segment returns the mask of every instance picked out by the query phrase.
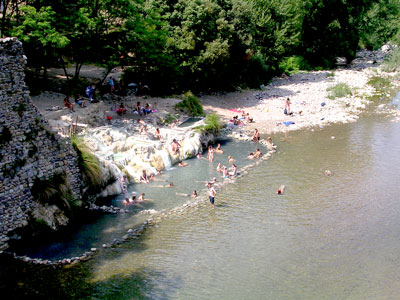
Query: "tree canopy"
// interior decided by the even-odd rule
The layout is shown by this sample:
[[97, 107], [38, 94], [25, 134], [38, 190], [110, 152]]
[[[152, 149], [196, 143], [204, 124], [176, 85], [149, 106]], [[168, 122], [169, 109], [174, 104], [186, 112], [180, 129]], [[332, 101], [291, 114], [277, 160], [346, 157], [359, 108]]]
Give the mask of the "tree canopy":
[[0, 28], [2, 36], [17, 36], [24, 44], [29, 66], [38, 72], [52, 66], [61, 67], [68, 65], [76, 66], [74, 78], [78, 79], [81, 66], [88, 63], [104, 66], [109, 71], [116, 66], [126, 66], [125, 80], [148, 84], [154, 93], [165, 94], [191, 90], [195, 92], [258, 86], [272, 76], [285, 71], [288, 64], [298, 64], [300, 68], [328, 68], [334, 66], [338, 55], [352, 59], [360, 46], [375, 49], [390, 40], [400, 41], [399, 24], [400, 0], [171, 0], [0, 0], [1, 21]]

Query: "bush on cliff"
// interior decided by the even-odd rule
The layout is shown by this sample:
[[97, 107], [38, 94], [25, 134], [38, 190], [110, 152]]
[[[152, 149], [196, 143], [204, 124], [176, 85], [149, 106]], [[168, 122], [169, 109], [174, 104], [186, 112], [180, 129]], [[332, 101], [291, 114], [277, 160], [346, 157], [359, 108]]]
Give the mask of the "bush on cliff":
[[66, 182], [66, 178], [65, 173], [56, 173], [47, 179], [40, 178], [36, 177], [30, 190], [32, 195], [35, 200], [43, 204], [57, 205], [60, 208], [65, 208], [71, 211], [71, 205], [74, 205], [75, 202], [73, 198], [70, 190]]
[[212, 114], [208, 114], [205, 119], [205, 124], [197, 127], [195, 129], [200, 132], [207, 132], [215, 134], [219, 134], [223, 126], [223, 125], [218, 115], [214, 113], [210, 113]]
[[185, 93], [183, 100], [177, 104], [175, 106], [176, 109], [179, 109], [187, 113], [189, 116], [194, 117], [199, 116], [203, 116], [204, 114], [203, 108], [198, 98], [189, 91], [189, 92]]
[[76, 135], [71, 135], [71, 142], [78, 155], [78, 164], [84, 179], [91, 189], [97, 189], [101, 187], [103, 182], [102, 177], [102, 173], [100, 168], [99, 161], [95, 155], [91, 151], [88, 146], [84, 142], [84, 140]]

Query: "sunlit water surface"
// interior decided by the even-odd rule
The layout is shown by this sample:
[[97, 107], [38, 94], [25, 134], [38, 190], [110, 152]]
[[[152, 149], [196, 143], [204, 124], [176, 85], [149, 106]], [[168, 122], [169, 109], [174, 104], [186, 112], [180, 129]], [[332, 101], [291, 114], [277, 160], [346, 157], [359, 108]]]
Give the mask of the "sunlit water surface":
[[[144, 236], [115, 248], [102, 251], [89, 262], [68, 268], [58, 269], [33, 267], [23, 272], [18, 266], [11, 274], [23, 282], [22, 287], [15, 286], [15, 290], [28, 294], [36, 291], [48, 297], [61, 297], [96, 299], [398, 299], [400, 292], [400, 200], [400, 124], [391, 122], [385, 115], [368, 114], [356, 123], [332, 126], [307, 132], [298, 132], [273, 137], [280, 149], [273, 157], [250, 170], [248, 174], [218, 191], [215, 210], [206, 201], [196, 209], [166, 219], [145, 231]], [[196, 177], [211, 178], [216, 165], [204, 167], [206, 161], [192, 160], [190, 168], [169, 171], [168, 180], [185, 182], [179, 192], [189, 192], [196, 187]], [[187, 200], [175, 196], [171, 190], [162, 189], [163, 199], [148, 186], [148, 195], [166, 203], [162, 206], [155, 202], [149, 207], [156, 210], [183, 204]], [[113, 236], [104, 232], [116, 230], [109, 223], [116, 222], [116, 227], [127, 229], [130, 223], [114, 217], [103, 227], [101, 235], [109, 239]], [[275, 191], [283, 183], [286, 187], [284, 195], [276, 195]], [[330, 170], [333, 176], [326, 176], [324, 170]], [[247, 153], [254, 145], [242, 150]], [[191, 177], [192, 172], [201, 172]]]

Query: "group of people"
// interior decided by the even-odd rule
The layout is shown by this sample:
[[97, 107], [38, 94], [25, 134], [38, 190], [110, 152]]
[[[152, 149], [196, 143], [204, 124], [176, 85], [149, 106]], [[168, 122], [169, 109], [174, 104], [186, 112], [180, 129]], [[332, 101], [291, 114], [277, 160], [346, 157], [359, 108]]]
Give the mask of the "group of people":
[[232, 121], [234, 125], [244, 125], [249, 123], [253, 123], [254, 121], [252, 117], [247, 113], [244, 111], [238, 111], [236, 112], [241, 112], [241, 116], [239, 118], [239, 115], [236, 115], [232, 117]]

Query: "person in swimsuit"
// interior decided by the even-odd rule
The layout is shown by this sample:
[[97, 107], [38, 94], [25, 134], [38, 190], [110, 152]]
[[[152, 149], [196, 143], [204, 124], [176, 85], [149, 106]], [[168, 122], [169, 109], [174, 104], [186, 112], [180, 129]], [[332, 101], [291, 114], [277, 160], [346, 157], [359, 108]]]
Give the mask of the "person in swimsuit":
[[180, 167], [184, 167], [189, 166], [189, 164], [185, 162], [182, 162], [182, 161], [178, 163], [179, 168]]
[[252, 151], [247, 158], [253, 160], [255, 157], [255, 155]]
[[210, 204], [211, 204], [214, 209], [215, 207], [215, 203], [214, 205], [215, 200], [216, 192], [211, 183], [208, 184], [208, 189], [209, 189], [208, 191]]
[[149, 179], [147, 175], [145, 169], [144, 171], [143, 169], [142, 174], [140, 177], [140, 182], [148, 184], [146, 183], [149, 183]]
[[158, 128], [156, 128], [154, 135], [155, 138], [159, 140], [163, 139], [162, 138], [162, 134], [161, 136], [160, 129]]
[[215, 151], [213, 147], [211, 146], [209, 146], [208, 151], [208, 160], [211, 162], [213, 162], [214, 157], [214, 153]]
[[221, 148], [221, 146], [218, 142], [216, 149], [215, 148], [215, 153], [219, 154], [223, 154], [224, 152]]
[[229, 177], [229, 172], [227, 167], [223, 167], [223, 177], [224, 179], [228, 179]]
[[259, 158], [263, 155], [262, 154], [259, 148], [257, 148], [255, 153], [254, 154], [254, 158]]
[[141, 126], [139, 130], [139, 134], [142, 134], [143, 131], [147, 136], [147, 125], [143, 120], [139, 119], [137, 120], [138, 122]]
[[285, 187], [284, 185], [281, 185], [278, 189], [276, 193], [276, 194], [281, 195], [279, 194], [283, 194]]
[[223, 168], [221, 162], [219, 162], [217, 166], [216, 171], [219, 173], [223, 171]]
[[252, 139], [254, 142], [258, 142], [260, 139], [259, 133], [258, 129], [255, 129], [254, 132]]
[[232, 163], [236, 161], [232, 156], [228, 156], [228, 160], [231, 164]]

